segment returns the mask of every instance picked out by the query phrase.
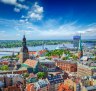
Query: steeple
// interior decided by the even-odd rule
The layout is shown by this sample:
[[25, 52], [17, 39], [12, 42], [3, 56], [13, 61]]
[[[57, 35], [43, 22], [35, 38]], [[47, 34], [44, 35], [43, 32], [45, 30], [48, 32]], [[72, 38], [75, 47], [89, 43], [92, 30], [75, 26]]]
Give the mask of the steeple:
[[25, 47], [26, 45], [26, 41], [25, 34], [23, 35], [22, 46]]
[[82, 44], [81, 37], [80, 35], [79, 45], [79, 49], [78, 47], [79, 51], [82, 51]]
[[24, 33], [22, 41], [22, 45], [19, 56], [20, 63], [24, 63], [29, 57], [28, 49], [26, 43], [26, 38]]
[[83, 50], [82, 46], [81, 35], [80, 36], [79, 44], [78, 51], [78, 58], [80, 59], [83, 55]]

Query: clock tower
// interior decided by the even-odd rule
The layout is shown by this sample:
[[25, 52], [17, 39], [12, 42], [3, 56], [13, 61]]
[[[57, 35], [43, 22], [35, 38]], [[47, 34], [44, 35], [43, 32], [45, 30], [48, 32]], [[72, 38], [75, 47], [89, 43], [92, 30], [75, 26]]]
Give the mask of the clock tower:
[[28, 58], [29, 60], [29, 55], [27, 46], [26, 45], [26, 39], [24, 34], [22, 41], [22, 45], [19, 56], [20, 63], [24, 63]]

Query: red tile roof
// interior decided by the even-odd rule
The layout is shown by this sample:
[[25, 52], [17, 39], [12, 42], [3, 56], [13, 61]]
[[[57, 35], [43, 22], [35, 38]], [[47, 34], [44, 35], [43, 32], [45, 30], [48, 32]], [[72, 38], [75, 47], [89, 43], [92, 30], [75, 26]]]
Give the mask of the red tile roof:
[[39, 53], [39, 55], [41, 55], [47, 52], [47, 50], [40, 50]]
[[38, 61], [29, 59], [28, 59], [23, 63], [33, 68], [37, 65]]
[[28, 91], [35, 91], [34, 86], [34, 84], [27, 84], [26, 89]]
[[4, 65], [8, 65], [10, 63], [7, 61], [3, 61], [1, 62], [0, 63], [0, 64]]
[[71, 90], [70, 90], [68, 85], [66, 84], [61, 83], [59, 87], [58, 86], [58, 91], [73, 91]]
[[38, 53], [35, 51], [30, 51], [28, 52], [30, 56], [31, 54], [34, 55]]

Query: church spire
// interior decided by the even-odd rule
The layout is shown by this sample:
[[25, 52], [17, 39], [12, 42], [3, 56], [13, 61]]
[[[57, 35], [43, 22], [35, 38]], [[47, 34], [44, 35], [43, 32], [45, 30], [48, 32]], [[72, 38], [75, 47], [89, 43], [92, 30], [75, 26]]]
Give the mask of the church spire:
[[81, 38], [81, 34], [80, 33], [80, 37], [78, 50], [78, 58], [80, 59], [83, 55], [83, 51]]
[[26, 45], [26, 38], [24, 33], [22, 43], [23, 47], [27, 46]]
[[24, 63], [29, 57], [28, 49], [26, 43], [26, 38], [24, 33], [22, 41], [22, 45], [19, 56], [20, 56], [19, 59], [20, 59], [20, 63]]
[[79, 46], [78, 50], [79, 48], [79, 51], [82, 51], [82, 45], [81, 36], [80, 34]]

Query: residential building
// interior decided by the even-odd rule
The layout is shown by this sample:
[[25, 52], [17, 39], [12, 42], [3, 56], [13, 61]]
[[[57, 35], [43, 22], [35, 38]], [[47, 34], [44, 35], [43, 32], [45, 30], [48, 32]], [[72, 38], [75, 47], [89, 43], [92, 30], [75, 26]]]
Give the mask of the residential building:
[[84, 64], [78, 63], [77, 70], [77, 74], [79, 77], [88, 76], [93, 76], [96, 72], [96, 66], [89, 66]]
[[64, 82], [63, 77], [59, 74], [57, 74], [53, 75], [55, 74], [50, 74], [50, 76], [49, 74], [47, 78], [50, 84], [49, 87], [49, 91], [58, 91], [58, 87], [60, 84], [60, 83]]
[[37, 60], [39, 60], [39, 70], [42, 71], [54, 72], [56, 68], [55, 63], [55, 61], [51, 60], [48, 59], [44, 57], [41, 57]]

